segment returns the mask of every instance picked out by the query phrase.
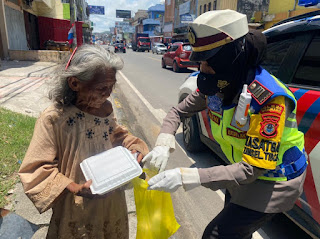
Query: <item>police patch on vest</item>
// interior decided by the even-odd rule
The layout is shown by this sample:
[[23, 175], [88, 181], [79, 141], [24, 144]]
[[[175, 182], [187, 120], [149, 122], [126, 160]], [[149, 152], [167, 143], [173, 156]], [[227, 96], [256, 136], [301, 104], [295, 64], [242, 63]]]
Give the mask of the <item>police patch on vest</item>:
[[269, 99], [273, 94], [273, 93], [260, 83], [256, 80], [254, 80], [249, 86], [248, 90], [252, 95], [253, 98], [257, 100], [257, 102], [261, 105]]
[[211, 110], [208, 110], [208, 114], [210, 119], [217, 124], [220, 125], [220, 118], [212, 113]]
[[215, 95], [211, 96], [208, 96], [207, 99], [207, 105], [209, 109], [219, 114], [220, 115], [222, 115], [222, 107], [221, 109], [222, 103], [222, 99], [219, 97]]
[[241, 139], [245, 139], [246, 137], [246, 132], [238, 132], [230, 128], [227, 128], [227, 135], [233, 137]]
[[272, 161], [276, 162], [278, 159], [278, 155], [280, 147], [280, 142], [275, 142], [268, 140], [262, 139], [255, 137], [247, 136], [247, 138], [244, 149], [243, 154], [247, 155], [254, 158], [261, 160]]
[[261, 126], [260, 131], [261, 136], [262, 136], [266, 138], [273, 138], [273, 137], [277, 136], [278, 131], [277, 130], [279, 126], [278, 121], [279, 123], [280, 117], [284, 109], [284, 107], [278, 104], [269, 104], [265, 106], [260, 110], [261, 116], [263, 121], [259, 123], [262, 125]]

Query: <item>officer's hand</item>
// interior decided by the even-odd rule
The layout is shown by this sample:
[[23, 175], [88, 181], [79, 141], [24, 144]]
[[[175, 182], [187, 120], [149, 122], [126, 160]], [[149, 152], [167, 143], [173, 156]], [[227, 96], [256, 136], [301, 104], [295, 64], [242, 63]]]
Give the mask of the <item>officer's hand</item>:
[[164, 171], [165, 168], [170, 155], [170, 151], [169, 153], [170, 148], [167, 146], [156, 146], [153, 150], [146, 155], [142, 160], [142, 163], [149, 161], [150, 163], [151, 170], [155, 170], [160, 172]]
[[157, 190], [169, 192], [174, 192], [181, 186], [183, 186], [184, 190], [187, 191], [191, 190], [201, 185], [200, 178], [200, 176], [197, 168], [176, 168], [174, 169], [168, 170], [161, 173], [153, 177], [148, 181], [150, 191], [151, 190]]
[[175, 169], [168, 170], [161, 173], [151, 178], [148, 182], [149, 186], [148, 189], [152, 190], [156, 190], [168, 192], [175, 192], [181, 185], [182, 187], [182, 180], [181, 173], [179, 168], [175, 168]]

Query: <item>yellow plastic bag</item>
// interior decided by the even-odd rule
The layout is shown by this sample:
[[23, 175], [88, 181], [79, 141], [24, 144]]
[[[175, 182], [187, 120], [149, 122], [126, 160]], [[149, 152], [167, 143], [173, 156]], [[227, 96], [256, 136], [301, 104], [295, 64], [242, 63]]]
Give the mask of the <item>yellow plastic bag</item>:
[[180, 226], [177, 222], [175, 217], [170, 193], [159, 191], [151, 190], [147, 190], [148, 185], [147, 181], [139, 178], [135, 178], [132, 182], [134, 186], [134, 194], [136, 207], [137, 219], [137, 234], [136, 239], [167, 239], [172, 235], [178, 230]]

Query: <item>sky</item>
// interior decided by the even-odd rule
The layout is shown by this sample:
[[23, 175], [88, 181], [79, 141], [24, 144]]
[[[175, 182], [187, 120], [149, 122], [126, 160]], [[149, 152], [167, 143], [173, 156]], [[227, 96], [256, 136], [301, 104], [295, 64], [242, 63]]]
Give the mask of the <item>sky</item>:
[[110, 27], [114, 27], [116, 21], [122, 21], [122, 18], [116, 18], [116, 10], [131, 10], [132, 17], [135, 15], [133, 14], [139, 10], [137, 9], [142, 9], [146, 10], [150, 7], [160, 3], [164, 4], [164, 0], [87, 0], [88, 5], [104, 6], [105, 10], [105, 15], [98, 15], [90, 14], [90, 20], [95, 24], [93, 32], [100, 32], [109, 31]]

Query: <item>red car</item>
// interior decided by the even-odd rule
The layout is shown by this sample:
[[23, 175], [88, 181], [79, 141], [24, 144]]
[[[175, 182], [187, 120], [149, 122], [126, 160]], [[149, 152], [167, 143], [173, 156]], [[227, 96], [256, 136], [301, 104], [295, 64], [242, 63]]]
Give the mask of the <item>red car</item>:
[[189, 60], [189, 57], [191, 53], [191, 44], [187, 43], [178, 42], [173, 44], [163, 56], [162, 59], [162, 68], [166, 68], [168, 66], [172, 66], [174, 72], [180, 72], [181, 68], [194, 67], [199, 68], [199, 63], [197, 62], [193, 62]]

